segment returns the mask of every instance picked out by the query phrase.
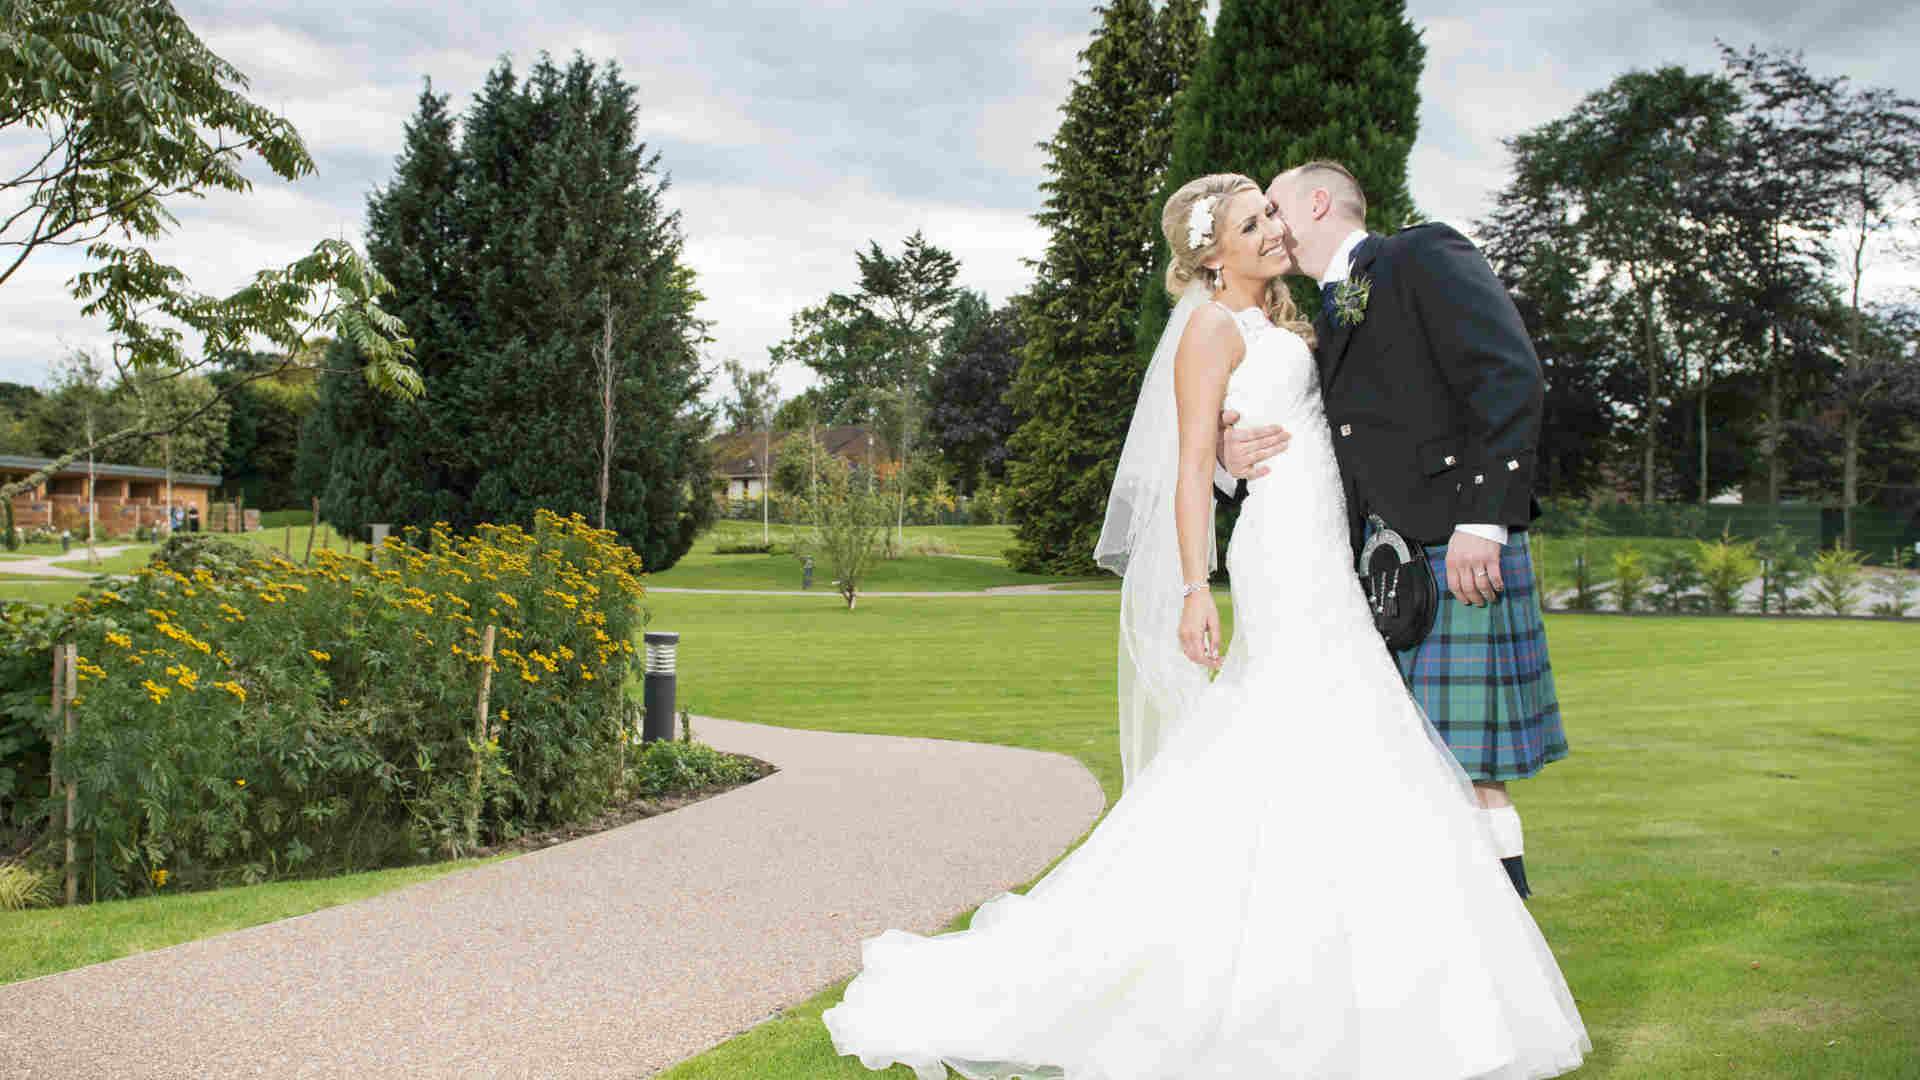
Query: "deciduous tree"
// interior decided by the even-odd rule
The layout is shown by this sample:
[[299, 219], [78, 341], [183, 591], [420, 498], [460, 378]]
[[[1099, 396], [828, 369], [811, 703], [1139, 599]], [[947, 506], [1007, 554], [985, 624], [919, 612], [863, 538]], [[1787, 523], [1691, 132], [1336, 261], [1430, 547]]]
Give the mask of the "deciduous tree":
[[[402, 324], [379, 306], [388, 285], [351, 246], [340, 240], [321, 240], [310, 254], [285, 267], [260, 271], [248, 285], [225, 297], [199, 293], [180, 269], [157, 258], [150, 245], [172, 230], [169, 202], [214, 191], [246, 192], [252, 186], [242, 168], [251, 156], [284, 180], [310, 174], [313, 164], [292, 123], [245, 98], [246, 76], [208, 50], [169, 3], [138, 0], [0, 0], [0, 137], [38, 146], [25, 168], [0, 182], [0, 288], [13, 279], [35, 255], [61, 249], [81, 250], [90, 266], [72, 277], [71, 291], [85, 316], [102, 319], [114, 342], [114, 365], [128, 373], [161, 377], [206, 366], [263, 338], [290, 357], [313, 334], [329, 332], [356, 342], [360, 364], [355, 374], [386, 394], [411, 395], [420, 389]], [[145, 414], [120, 427], [100, 430], [81, 447], [65, 446], [50, 466], [0, 488], [0, 500], [11, 499], [83, 455], [104, 453], [126, 441], [160, 434]], [[201, 339], [201, 356], [189, 355], [187, 331]]]

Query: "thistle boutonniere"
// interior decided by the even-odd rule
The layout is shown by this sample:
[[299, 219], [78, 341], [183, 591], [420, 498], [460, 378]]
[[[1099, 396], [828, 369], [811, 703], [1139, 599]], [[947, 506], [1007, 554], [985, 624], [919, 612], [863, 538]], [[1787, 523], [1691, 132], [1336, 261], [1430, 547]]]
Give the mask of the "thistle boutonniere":
[[1339, 326], [1348, 327], [1357, 325], [1362, 321], [1370, 295], [1371, 281], [1365, 274], [1357, 274], [1340, 283], [1335, 290], [1335, 319]]

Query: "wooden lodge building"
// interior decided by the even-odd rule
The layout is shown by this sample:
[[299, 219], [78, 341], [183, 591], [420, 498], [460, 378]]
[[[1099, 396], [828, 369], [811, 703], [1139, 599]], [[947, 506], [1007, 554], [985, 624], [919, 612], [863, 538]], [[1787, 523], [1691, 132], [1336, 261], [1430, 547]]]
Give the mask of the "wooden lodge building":
[[[15, 525], [21, 528], [46, 527], [71, 530], [76, 536], [86, 535], [89, 499], [94, 499], [95, 526], [101, 535], [130, 535], [139, 527], [166, 524], [169, 517], [169, 501], [181, 510], [183, 519], [196, 510], [202, 531], [241, 531], [246, 517], [257, 517], [257, 511], [248, 510], [235, 521], [229, 504], [211, 502], [214, 490], [223, 482], [221, 476], [176, 472], [155, 468], [97, 463], [92, 466], [93, 484], [89, 491], [89, 467], [83, 459], [66, 466], [31, 491], [13, 498]], [[16, 482], [47, 466], [53, 459], [0, 455], [0, 484]]]

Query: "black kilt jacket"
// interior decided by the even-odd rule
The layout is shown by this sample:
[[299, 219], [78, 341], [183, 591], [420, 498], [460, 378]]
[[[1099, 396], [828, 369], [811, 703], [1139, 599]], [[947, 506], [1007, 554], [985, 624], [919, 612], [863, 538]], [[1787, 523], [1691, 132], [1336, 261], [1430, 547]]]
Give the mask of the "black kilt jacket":
[[1327, 311], [1316, 320], [1316, 355], [1326, 412], [1346, 491], [1351, 539], [1356, 554], [1362, 545], [1365, 515], [1373, 512], [1402, 533], [1427, 544], [1444, 544], [1459, 523], [1487, 523], [1521, 529], [1540, 513], [1532, 492], [1545, 393], [1542, 368], [1513, 301], [1483, 255], [1458, 230], [1436, 222], [1407, 228], [1391, 237], [1371, 235], [1354, 251], [1350, 281], [1370, 280], [1370, 295], [1360, 322], [1344, 327]]

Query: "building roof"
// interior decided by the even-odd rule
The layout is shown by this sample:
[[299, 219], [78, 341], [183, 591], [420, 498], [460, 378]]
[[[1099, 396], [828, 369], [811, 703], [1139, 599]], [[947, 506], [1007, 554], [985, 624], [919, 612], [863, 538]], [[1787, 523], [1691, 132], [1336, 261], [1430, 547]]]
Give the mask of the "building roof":
[[[96, 476], [119, 477], [141, 479], [165, 480], [169, 475], [166, 469], [114, 464], [97, 463], [91, 468]], [[0, 469], [9, 470], [21, 469], [30, 473], [46, 467], [55, 459], [6, 455], [0, 455]], [[222, 476], [175, 471], [171, 475], [174, 483], [217, 488], [222, 482]], [[77, 461], [57, 471], [55, 476], [86, 475], [89, 467], [82, 461]]]
[[[768, 435], [763, 431], [737, 431], [716, 436], [709, 442], [715, 476], [728, 478], [757, 477], [767, 471], [760, 459], [767, 448]], [[869, 452], [869, 428], [863, 425], [839, 425], [815, 430], [828, 453], [855, 464], [866, 464]], [[782, 444], [794, 437], [806, 438], [805, 430], [771, 432], [770, 443], [773, 460], [777, 460]], [[871, 451], [874, 460], [891, 460], [891, 450], [884, 441], [875, 436]]]

